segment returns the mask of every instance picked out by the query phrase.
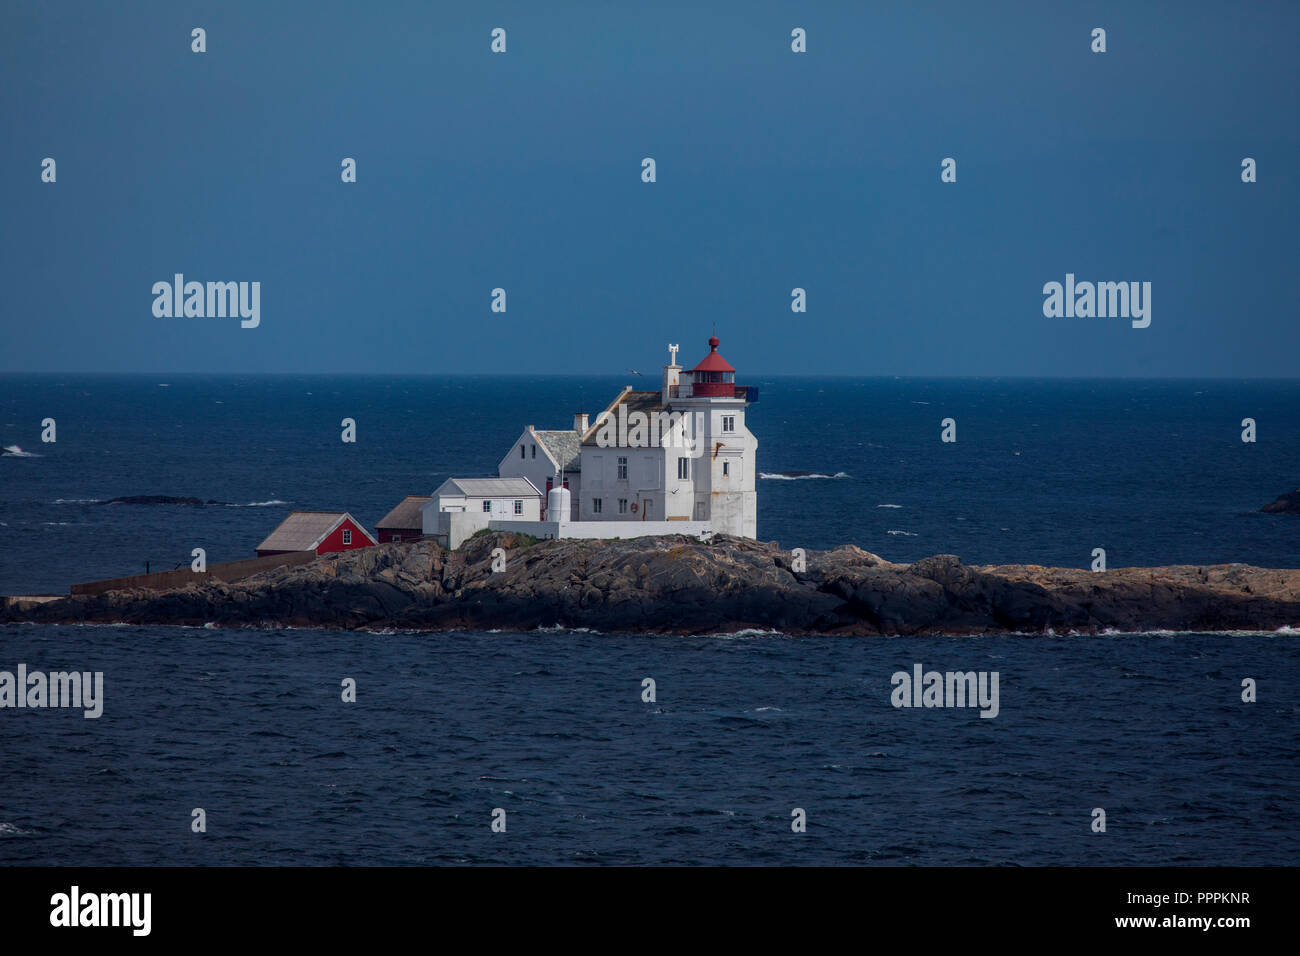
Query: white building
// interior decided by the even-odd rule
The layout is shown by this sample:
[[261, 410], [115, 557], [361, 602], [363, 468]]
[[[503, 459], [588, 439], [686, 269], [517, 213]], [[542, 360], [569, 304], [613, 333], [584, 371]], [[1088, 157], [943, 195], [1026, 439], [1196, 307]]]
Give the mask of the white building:
[[466, 538], [496, 521], [512, 521], [535, 522], [541, 520], [541, 492], [526, 478], [494, 478], [448, 479], [435, 492], [430, 501], [421, 508], [423, 532], [425, 536], [446, 537], [448, 548], [455, 548]]
[[[735, 369], [718, 353], [719, 339], [709, 338], [710, 352], [689, 372], [676, 365], [677, 345], [672, 345], [659, 390], [623, 389], [592, 424], [585, 413], [575, 415], [572, 430], [543, 430], [528, 426], [500, 462], [496, 479], [448, 479], [424, 510], [425, 534], [445, 534], [450, 548], [483, 526], [547, 537], [608, 538], [677, 533], [700, 535], [719, 533], [755, 538], [757, 525], [756, 480], [757, 441], [746, 425], [746, 409], [757, 398], [756, 389], [735, 385]], [[523, 482], [509, 493], [491, 482]]]
[[[501, 478], [525, 478], [542, 492], [542, 518], [553, 520], [578, 520], [576, 506], [580, 490], [581, 474], [581, 441], [588, 428], [587, 413], [574, 414], [574, 427], [569, 430], [537, 430], [530, 424], [499, 463], [498, 473]], [[559, 485], [561, 481], [571, 492], [574, 510], [568, 517], [547, 514], [548, 502], [547, 497], [552, 487]]]

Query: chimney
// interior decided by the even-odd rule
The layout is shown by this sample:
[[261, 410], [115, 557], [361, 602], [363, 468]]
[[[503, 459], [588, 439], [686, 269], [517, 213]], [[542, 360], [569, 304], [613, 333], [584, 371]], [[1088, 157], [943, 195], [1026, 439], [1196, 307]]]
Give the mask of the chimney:
[[575, 431], [581, 435], [585, 434], [588, 429], [588, 413], [575, 413], [573, 427]]

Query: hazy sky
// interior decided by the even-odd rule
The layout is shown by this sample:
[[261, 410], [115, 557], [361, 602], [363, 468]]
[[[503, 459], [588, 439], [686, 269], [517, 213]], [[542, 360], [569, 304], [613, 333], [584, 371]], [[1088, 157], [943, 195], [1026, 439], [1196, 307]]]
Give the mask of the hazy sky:
[[[671, 340], [694, 365], [715, 322], [725, 356], [743, 372], [881, 375], [1296, 376], [1300, 371], [1296, 274], [1299, 5], [1293, 2], [812, 2], [674, 3], [564, 2], [56, 3], [7, 0], [0, 9], [0, 283], [0, 371], [610, 372], [661, 365]], [[188, 280], [261, 282], [260, 327], [247, 330], [232, 318], [155, 318], [151, 287], [180, 271]], [[1151, 282], [1151, 326], [1141, 330], [1118, 318], [1045, 318], [1042, 287], [1070, 272], [1079, 280]], [[792, 288], [807, 289], [807, 314], [790, 312]], [[191, 53], [191, 28], [206, 28], [207, 53]], [[507, 29], [507, 53], [490, 52], [492, 28]], [[340, 182], [342, 158], [357, 159], [357, 183]], [[1241, 182], [1242, 158], [1258, 161], [1258, 183]], [[944, 157], [957, 160], [957, 183], [939, 181]], [[1106, 28], [1106, 53], [1090, 52], [1092, 28]], [[790, 51], [793, 28], [806, 29], [808, 53]], [[642, 158], [657, 160], [657, 183], [641, 182]], [[493, 288], [506, 289], [507, 312], [490, 312]], [[57, 182], [41, 182], [43, 158], [56, 159]]]

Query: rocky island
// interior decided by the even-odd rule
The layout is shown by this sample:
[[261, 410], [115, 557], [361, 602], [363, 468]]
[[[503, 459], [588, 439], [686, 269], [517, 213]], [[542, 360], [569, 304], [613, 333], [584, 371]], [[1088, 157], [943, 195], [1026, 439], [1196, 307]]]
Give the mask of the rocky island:
[[395, 543], [327, 555], [293, 567], [278, 567], [232, 583], [196, 576], [195, 583], [167, 590], [131, 589], [37, 603], [12, 604], [0, 610], [0, 622], [85, 623], [444, 630], [529, 629], [558, 626], [606, 632], [704, 634], [755, 628], [797, 635], [922, 635], [1021, 632], [1268, 630], [1300, 625], [1300, 570], [1270, 570], [1239, 564], [1116, 569], [1103, 572], [1024, 565], [968, 566], [953, 555], [939, 555], [899, 565], [850, 545], [808, 554], [799, 561], [776, 543], [720, 535], [707, 542], [681, 535], [619, 540], [545, 540], [498, 532], [478, 535], [453, 552], [430, 541]]
[[1300, 514], [1300, 489], [1280, 495], [1275, 501], [1263, 506], [1260, 510], [1265, 513]]

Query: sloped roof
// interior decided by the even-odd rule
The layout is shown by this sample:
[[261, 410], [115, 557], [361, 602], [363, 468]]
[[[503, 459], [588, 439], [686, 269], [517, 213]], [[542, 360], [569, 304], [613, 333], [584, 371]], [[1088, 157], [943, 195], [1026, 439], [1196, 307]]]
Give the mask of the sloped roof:
[[412, 495], [405, 498], [377, 523], [377, 528], [413, 529], [422, 527], [422, 521], [421, 506], [432, 500], [432, 496], [420, 496]]
[[581, 449], [579, 433], [573, 430], [534, 430], [533, 435], [547, 450], [558, 463], [560, 468], [566, 473], [571, 474], [580, 471], [580, 455]]
[[293, 511], [281, 523], [255, 550], [292, 551], [312, 551], [346, 520], [350, 520], [374, 544], [378, 541], [347, 512]]
[[[662, 402], [662, 390], [633, 390], [627, 387], [611, 404], [607, 410], [602, 414], [616, 423], [619, 405], [626, 406], [628, 416], [639, 410], [648, 416], [668, 410]], [[597, 445], [597, 439], [601, 427], [593, 426], [583, 444], [589, 446]], [[597, 423], [601, 422], [598, 416]]]
[[450, 478], [436, 491], [435, 496], [441, 496], [447, 492], [449, 485], [452, 492], [462, 494], [468, 497], [485, 498], [495, 498], [540, 496], [541, 492], [526, 478]]
[[709, 339], [710, 351], [692, 371], [729, 372], [735, 372], [735, 370], [717, 351], [719, 340], [715, 335]]

